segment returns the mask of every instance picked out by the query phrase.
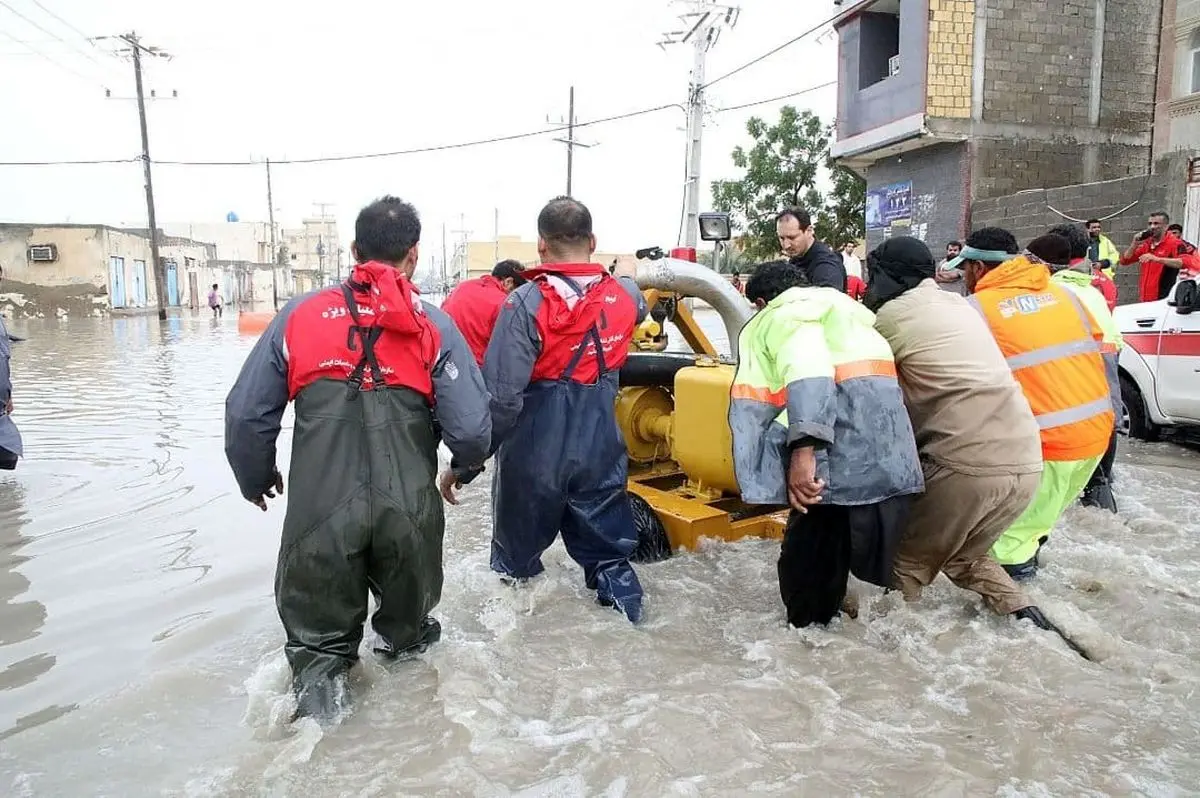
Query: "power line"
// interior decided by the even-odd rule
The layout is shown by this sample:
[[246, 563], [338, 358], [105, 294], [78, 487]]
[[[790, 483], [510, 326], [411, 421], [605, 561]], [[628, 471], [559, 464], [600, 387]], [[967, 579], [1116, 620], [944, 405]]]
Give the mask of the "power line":
[[[564, 126], [475, 140], [386, 152], [353, 154], [296, 159], [286, 159], [272, 160], [272, 164], [307, 164], [361, 160], [419, 154], [459, 149], [536, 137], [567, 130], [571, 126]], [[647, 115], [671, 108], [676, 108], [678, 104], [670, 103], [653, 107], [574, 124], [575, 129]], [[190, 166], [237, 166], [258, 165], [260, 161], [154, 161], [158, 164]]]
[[0, 28], [0, 34], [2, 34], [12, 41], [25, 47], [33, 54], [40, 56], [52, 64], [60, 68], [89, 83], [105, 88], [103, 84], [91, 77], [89, 77], [74, 69], [63, 64], [41, 51], [34, 47], [29, 43]]
[[69, 28], [84, 39], [91, 43], [91, 38], [74, 25], [45, 6], [38, 0], [29, 0], [47, 14], [57, 20], [65, 26]]
[[[0, 0], [0, 4], [13, 14], [44, 33], [71, 47], [75, 52], [80, 54], [92, 61], [103, 68], [107, 68], [107, 65], [101, 62], [89, 53], [81, 49], [76, 47], [69, 42], [18, 11], [4, 0]], [[54, 16], [53, 12], [50, 12], [34, 0], [35, 4]]]
[[714, 109], [713, 113], [720, 113], [744, 109], [780, 101], [804, 95], [826, 88], [837, 85], [838, 80], [833, 80], [822, 84], [802, 90], [774, 97], [722, 108]]
[[782, 44], [746, 63], [705, 83], [702, 88], [707, 88], [756, 64], [797, 43], [820, 30], [841, 16], [843, 12], [839, 11], [838, 13]]
[[[568, 125], [475, 140], [386, 152], [366, 153], [296, 159], [271, 159], [271, 165], [292, 164], [308, 164], [393, 157], [467, 148], [543, 136], [566, 130]], [[47, 166], [100, 165], [132, 163], [141, 162], [141, 157], [108, 159], [0, 162], [0, 166], [19, 166], [24, 167]], [[670, 103], [624, 113], [575, 123], [575, 129], [634, 118], [659, 112], [671, 108], [679, 108], [679, 104]], [[819, 85], [783, 95], [754, 101], [724, 108], [714, 109], [713, 113], [724, 113], [793, 98], [835, 85], [836, 81], [831, 81]], [[219, 167], [261, 166], [264, 160], [224, 161], [155, 160], [151, 162], [158, 165]]]

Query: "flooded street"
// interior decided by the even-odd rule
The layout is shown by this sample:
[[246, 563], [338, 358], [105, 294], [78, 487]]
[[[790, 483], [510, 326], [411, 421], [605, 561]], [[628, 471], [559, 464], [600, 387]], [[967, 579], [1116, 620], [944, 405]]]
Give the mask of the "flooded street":
[[[162, 324], [155, 317], [13, 321], [9, 330], [29, 340], [14, 346], [15, 417], [30, 455], [0, 485], [0, 796], [461, 796], [1034, 795], [1195, 795], [1200, 776], [1200, 457], [1177, 444], [1122, 444], [1118, 473], [1119, 517], [1075, 507], [1044, 552], [1045, 569], [1029, 589], [1044, 610], [1096, 657], [1087, 663], [1051, 634], [989, 614], [977, 598], [940, 579], [916, 607], [860, 583], [861, 613], [825, 629], [789, 630], [775, 583], [777, 542], [721, 544], [638, 569], [647, 592], [647, 622], [638, 629], [595, 605], [560, 543], [546, 555], [546, 574], [521, 590], [506, 589], [488, 569], [489, 495], [485, 478], [464, 489], [462, 506], [448, 508], [441, 643], [416, 661], [385, 666], [367, 654], [355, 678], [356, 710], [341, 727], [323, 734], [308, 721], [288, 728], [288, 676], [271, 588], [283, 505], [263, 513], [239, 497], [223, 453], [223, 400], [253, 340], [237, 335], [235, 313], [220, 321], [187, 312]], [[290, 455], [290, 410], [280, 442], [280, 467]]]

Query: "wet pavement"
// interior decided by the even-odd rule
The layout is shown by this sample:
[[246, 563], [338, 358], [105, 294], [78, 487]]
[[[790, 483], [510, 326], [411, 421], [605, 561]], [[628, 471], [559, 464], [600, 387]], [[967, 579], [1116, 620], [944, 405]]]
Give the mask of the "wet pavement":
[[[861, 615], [824, 630], [788, 630], [775, 588], [776, 543], [717, 544], [639, 570], [648, 593], [647, 624], [636, 630], [592, 602], [560, 544], [546, 556], [547, 573], [522, 591], [505, 588], [488, 571], [488, 489], [482, 478], [448, 514], [443, 642], [415, 662], [384, 666], [368, 656], [354, 681], [358, 707], [342, 726], [324, 734], [307, 722], [288, 728], [287, 674], [271, 588], [282, 506], [264, 514], [239, 498], [222, 453], [222, 401], [252, 341], [237, 335], [235, 316], [185, 315], [162, 324], [155, 318], [37, 320], [9, 325], [28, 340], [14, 347], [15, 405], [29, 455], [15, 474], [0, 472], [0, 796], [264, 795], [677, 796], [704, 795], [1190, 795], [1200, 783], [1200, 514], [1195, 451], [1172, 444], [1123, 444], [1118, 468], [1120, 517], [1075, 507], [1046, 550], [1044, 572], [1030, 589], [1044, 609], [1098, 659], [1086, 663], [1051, 635], [988, 614], [973, 597], [940, 580], [915, 607], [863, 586]], [[290, 410], [281, 441], [281, 465], [290, 453]]]

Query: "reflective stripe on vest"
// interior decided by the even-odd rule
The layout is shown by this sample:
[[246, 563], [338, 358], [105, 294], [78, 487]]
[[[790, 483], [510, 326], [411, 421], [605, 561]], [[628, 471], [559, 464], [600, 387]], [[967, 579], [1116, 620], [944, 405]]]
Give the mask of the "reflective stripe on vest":
[[[897, 377], [895, 362], [886, 360], [859, 360], [846, 362], [835, 366], [834, 382], [839, 383], [852, 379], [871, 376]], [[786, 406], [787, 398], [786, 386], [776, 391], [743, 383], [734, 383], [731, 388], [731, 398], [756, 401], [780, 407]]]
[[1036, 420], [1040, 429], [1051, 429], [1087, 420], [1095, 416], [1112, 411], [1112, 399], [1107, 396], [1102, 399], [1073, 407], [1036, 416]]

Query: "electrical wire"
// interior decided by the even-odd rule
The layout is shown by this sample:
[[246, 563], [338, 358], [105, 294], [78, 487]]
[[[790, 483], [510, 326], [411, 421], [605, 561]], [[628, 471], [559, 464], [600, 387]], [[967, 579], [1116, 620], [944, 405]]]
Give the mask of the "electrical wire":
[[39, 56], [45, 59], [52, 64], [64, 70], [85, 81], [101, 87], [105, 88], [103, 84], [93, 78], [89, 77], [78, 71], [61, 63], [50, 56], [39, 50], [29, 43], [0, 28], [0, 33], [12, 41], [27, 48], [31, 53]]
[[[103, 68], [107, 68], [108, 65], [101, 62], [89, 53], [73, 45], [69, 42], [36, 22], [15, 9], [9, 3], [4, 0], [0, 0], [0, 5], [13, 14], [39, 30], [71, 48], [77, 53], [82, 55]], [[37, 5], [52, 16], [57, 16], [50, 12], [34, 0]]]
[[714, 109], [714, 113], [720, 113], [744, 109], [789, 99], [811, 93], [826, 88], [837, 85], [837, 80], [832, 80], [820, 85], [774, 97], [722, 108]]
[[[352, 154], [293, 159], [271, 159], [272, 165], [328, 163], [403, 156], [459, 149], [537, 137], [568, 130], [569, 124], [545, 129], [474, 140], [385, 152]], [[575, 129], [647, 115], [679, 106], [671, 103], [574, 124]], [[153, 164], [191, 166], [241, 166], [260, 165], [266, 162], [260, 160], [238, 161], [205, 161], [152, 160]]]
[[71, 30], [98, 49], [90, 37], [68, 21], [47, 7], [37, 0], [29, 0], [44, 12], [58, 21]]
[[823, 21], [793, 38], [732, 70], [706, 82], [700, 89], [704, 89], [743, 71], [756, 64], [797, 43], [820, 30], [840, 17], [845, 12], [839, 11], [838, 13]]
[[[385, 152], [365, 153], [292, 159], [271, 159], [271, 165], [308, 164], [361, 160], [394, 157], [460, 149], [543, 136], [567, 130], [569, 126], [563, 126], [474, 140]], [[0, 166], [20, 166], [24, 167], [43, 166], [118, 164], [140, 162], [140, 157], [110, 159], [0, 162]], [[261, 166], [266, 163], [264, 158], [239, 161], [200, 161], [151, 159], [153, 165], [217, 167]], [[574, 124], [576, 129], [649, 115], [671, 108], [679, 108], [678, 104], [669, 103]], [[787, 94], [714, 110], [714, 113], [723, 113], [775, 102], [809, 93], [833, 85], [834, 81]]]

